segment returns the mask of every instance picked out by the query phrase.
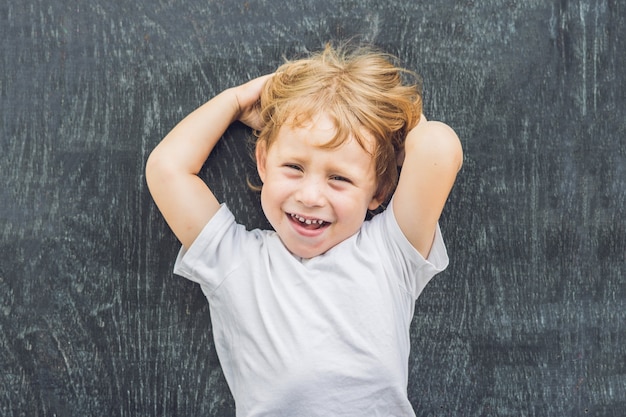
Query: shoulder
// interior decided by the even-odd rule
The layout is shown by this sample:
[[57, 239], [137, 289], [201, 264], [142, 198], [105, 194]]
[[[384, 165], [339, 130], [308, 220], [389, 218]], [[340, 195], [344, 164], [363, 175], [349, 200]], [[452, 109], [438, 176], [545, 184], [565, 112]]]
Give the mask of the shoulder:
[[362, 245], [367, 245], [371, 258], [382, 265], [387, 275], [398, 281], [400, 285], [417, 298], [430, 279], [447, 268], [449, 260], [443, 237], [440, 228], [436, 225], [432, 247], [427, 257], [423, 256], [411, 243], [402, 231], [393, 210], [394, 199], [393, 198], [385, 211], [375, 216], [369, 221], [365, 222], [359, 234]]
[[264, 250], [265, 242], [272, 237], [273, 232], [256, 229], [249, 232], [244, 225], [237, 223], [234, 216], [225, 204], [222, 204], [219, 209], [201, 231], [189, 248], [182, 246], [177, 258], [174, 269], [175, 273], [196, 282], [205, 283], [211, 282], [216, 283], [226, 276], [233, 270], [240, 267], [244, 263], [259, 257]]
[[440, 253], [433, 252], [428, 257], [424, 257], [411, 243], [403, 232], [399, 224], [394, 210], [395, 198], [394, 196], [385, 210], [364, 223], [359, 234], [362, 239], [369, 240], [376, 250], [383, 253], [390, 253], [395, 257], [402, 257], [406, 262], [418, 265], [427, 263], [431, 260], [435, 263], [437, 267], [443, 269], [447, 264], [447, 255], [442, 235], [437, 224], [437, 232], [433, 244]]

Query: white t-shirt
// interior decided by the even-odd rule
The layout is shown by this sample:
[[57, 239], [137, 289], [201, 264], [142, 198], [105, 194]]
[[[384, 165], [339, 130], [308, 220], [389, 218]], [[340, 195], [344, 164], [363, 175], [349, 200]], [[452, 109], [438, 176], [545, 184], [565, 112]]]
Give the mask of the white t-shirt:
[[227, 381], [235, 399], [237, 416], [359, 416], [415, 416], [406, 394], [410, 343], [409, 331], [416, 299], [430, 279], [447, 266], [448, 258], [439, 227], [427, 261], [411, 245], [400, 230], [391, 208], [364, 223], [359, 232], [318, 257], [307, 259], [296, 258], [284, 246], [275, 231], [248, 230], [236, 223], [227, 206], [223, 205], [188, 250], [182, 248], [176, 261], [174, 272], [200, 284], [209, 302], [216, 349]]

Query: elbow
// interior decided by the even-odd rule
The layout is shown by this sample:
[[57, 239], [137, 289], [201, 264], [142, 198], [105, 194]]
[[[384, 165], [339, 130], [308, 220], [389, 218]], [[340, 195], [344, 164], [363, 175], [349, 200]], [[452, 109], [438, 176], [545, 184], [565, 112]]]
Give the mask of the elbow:
[[158, 165], [159, 165], [158, 156], [155, 155], [155, 151], [153, 151], [148, 157], [145, 164], [145, 175], [146, 181], [149, 187], [152, 181], [157, 174], [159, 168]]
[[429, 121], [419, 125], [407, 138], [407, 152], [412, 152], [416, 155], [420, 155], [422, 160], [426, 159], [437, 165], [444, 165], [457, 172], [461, 169], [463, 162], [463, 151], [460, 139], [454, 130], [446, 124], [438, 121]]
[[154, 150], [153, 150], [146, 161], [145, 168], [145, 176], [147, 185], [149, 190], [153, 190], [158, 183], [162, 183], [165, 178], [169, 177], [167, 173], [168, 169], [167, 159], [163, 157], [162, 152], [159, 152], [158, 147]]
[[458, 136], [454, 130], [446, 124], [439, 122], [433, 122], [438, 124], [437, 129], [441, 129], [437, 139], [441, 148], [440, 152], [445, 155], [457, 172], [461, 169], [463, 162], [463, 151], [461, 142]]

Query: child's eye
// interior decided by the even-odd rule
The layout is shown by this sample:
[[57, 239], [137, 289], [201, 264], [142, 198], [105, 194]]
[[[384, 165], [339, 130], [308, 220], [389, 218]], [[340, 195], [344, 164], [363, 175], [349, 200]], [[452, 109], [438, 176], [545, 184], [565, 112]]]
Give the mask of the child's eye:
[[284, 164], [284, 167], [295, 170], [300, 171], [302, 171], [302, 167], [296, 164]]
[[353, 182], [349, 179], [345, 177], [337, 175], [334, 175], [330, 177], [331, 180], [336, 181], [351, 183]]

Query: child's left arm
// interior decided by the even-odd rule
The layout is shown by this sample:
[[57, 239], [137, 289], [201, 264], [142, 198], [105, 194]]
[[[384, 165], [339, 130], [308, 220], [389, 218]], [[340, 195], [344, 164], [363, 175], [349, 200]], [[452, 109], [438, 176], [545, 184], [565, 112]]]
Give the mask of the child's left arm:
[[438, 221], [445, 203], [454, 183], [456, 176], [462, 165], [463, 153], [460, 142], [456, 134], [450, 127], [443, 123], [434, 121], [427, 121], [423, 115], [417, 126], [410, 131], [406, 138], [404, 162], [396, 191], [394, 195], [393, 210], [399, 226], [412, 245], [426, 258], [430, 253]]

